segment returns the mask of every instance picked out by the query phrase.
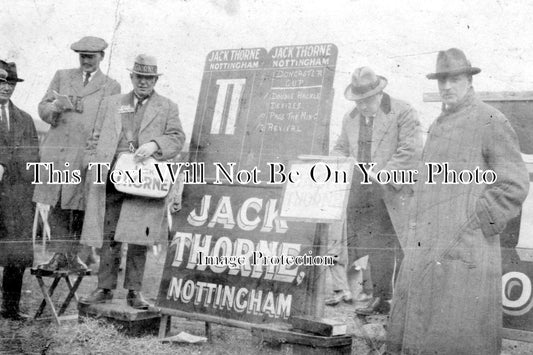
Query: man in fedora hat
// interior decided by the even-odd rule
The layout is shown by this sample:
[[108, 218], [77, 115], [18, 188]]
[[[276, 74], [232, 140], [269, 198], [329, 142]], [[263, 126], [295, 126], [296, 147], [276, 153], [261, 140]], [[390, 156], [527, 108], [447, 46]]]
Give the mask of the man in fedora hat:
[[[85, 144], [91, 132], [103, 98], [120, 93], [120, 84], [100, 71], [100, 64], [104, 57], [104, 51], [108, 45], [102, 38], [88, 36], [81, 39], [71, 45], [71, 49], [79, 55], [80, 68], [57, 71], [38, 107], [40, 118], [51, 125], [41, 145], [41, 163], [53, 163], [53, 169], [67, 171], [71, 174], [76, 170], [81, 170]], [[38, 203], [37, 208], [50, 208], [49, 217], [52, 238], [51, 249], [56, 252], [49, 261], [38, 266], [40, 268], [52, 271], [59, 269], [82, 270], [87, 268], [86, 264], [77, 256], [84, 215], [84, 183], [70, 184], [64, 181], [60, 183], [48, 181], [48, 171], [41, 167], [43, 183], [36, 186], [33, 200]], [[67, 97], [71, 107], [65, 107], [65, 101], [58, 98], [60, 96]], [[83, 177], [84, 171], [80, 171]]]
[[[347, 229], [348, 261], [345, 273], [343, 259], [331, 269], [337, 289], [333, 296], [327, 300], [327, 304], [334, 304], [342, 299], [348, 302], [351, 298], [350, 287], [346, 281], [346, 271], [351, 284], [354, 280], [354, 261], [368, 255], [372, 281], [368, 280], [363, 286], [363, 291], [356, 300], [367, 303], [356, 309], [357, 314], [369, 315], [375, 312], [388, 313], [392, 296], [393, 268], [399, 261], [401, 251], [399, 247], [398, 237], [403, 233], [404, 212], [407, 200], [412, 191], [408, 185], [396, 184], [381, 185], [376, 182], [370, 185], [360, 184], [364, 179], [360, 169], [355, 168], [347, 212]], [[391, 97], [383, 91], [387, 84], [387, 78], [376, 75], [370, 67], [360, 67], [353, 72], [351, 84], [345, 90], [345, 98], [355, 102], [355, 107], [344, 116], [341, 133], [334, 147], [333, 154], [354, 157], [359, 163], [375, 163], [374, 172], [380, 170], [408, 170], [414, 167], [420, 156], [422, 145], [420, 125], [416, 112], [409, 104]]]
[[[529, 176], [522, 158], [516, 134], [503, 113], [477, 99], [472, 84], [472, 77], [480, 72], [479, 68], [473, 67], [461, 50], [453, 48], [438, 53], [435, 72], [426, 76], [436, 80], [442, 101], [442, 112], [429, 129], [418, 181], [414, 188], [414, 195], [409, 216], [409, 232], [406, 239], [405, 256], [396, 285], [389, 328], [389, 350], [394, 353], [485, 354], [499, 354], [501, 345], [502, 310], [501, 299], [501, 263], [499, 235], [511, 218], [517, 216], [528, 192]], [[428, 183], [428, 169], [422, 165], [429, 163], [447, 163], [449, 168], [457, 171], [478, 169], [495, 171], [497, 177], [494, 183], [473, 183], [469, 184], [444, 182], [442, 174], [433, 177], [434, 183]]]
[[[113, 299], [113, 290], [117, 285], [117, 275], [121, 257], [121, 240], [128, 240], [124, 286], [128, 290], [127, 304], [133, 308], [146, 309], [149, 305], [141, 294], [143, 277], [147, 248], [146, 240], [155, 240], [165, 236], [167, 230], [164, 226], [165, 210], [165, 199], [153, 199], [127, 195], [116, 190], [113, 183], [106, 179], [106, 184], [90, 184], [87, 199], [86, 215], [82, 233], [82, 242], [93, 247], [101, 247], [101, 257], [98, 275], [98, 288], [87, 297], [83, 298], [81, 302], [93, 304], [107, 301]], [[185, 138], [176, 104], [154, 91], [159, 76], [156, 59], [152, 56], [142, 54], [136, 57], [130, 76], [134, 90], [127, 94], [114, 96], [105, 99], [102, 105], [103, 109], [99, 112], [93, 133], [88, 142], [85, 157], [86, 165], [90, 162], [101, 162], [113, 164], [122, 152], [134, 152], [137, 159], [142, 161], [150, 156], [158, 160], [166, 160], [174, 158], [182, 149]], [[97, 175], [97, 170], [93, 169], [89, 172]]]
[[2, 305], [0, 313], [2, 317], [14, 320], [22, 320], [28, 317], [21, 312], [19, 307], [24, 271], [26, 267], [31, 267], [33, 262], [32, 233], [34, 206], [32, 202], [33, 188], [32, 182], [33, 178], [32, 172], [26, 169], [26, 163], [39, 162], [39, 153], [37, 133], [31, 116], [14, 105], [10, 99], [18, 82], [24, 81], [17, 74], [16, 63], [0, 61], [0, 264], [3, 268], [2, 289]]

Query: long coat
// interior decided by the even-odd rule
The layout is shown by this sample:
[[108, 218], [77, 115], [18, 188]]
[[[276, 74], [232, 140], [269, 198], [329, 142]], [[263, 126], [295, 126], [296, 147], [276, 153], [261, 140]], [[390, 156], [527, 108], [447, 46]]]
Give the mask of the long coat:
[[[158, 160], [167, 160], [175, 157], [182, 149], [185, 137], [179, 117], [178, 106], [168, 99], [154, 92], [148, 102], [140, 126], [138, 138], [139, 146], [150, 141], [155, 141], [160, 148], [153, 156]], [[144, 241], [148, 239], [155, 240], [161, 239], [166, 231], [163, 227], [165, 212], [165, 200], [131, 196], [124, 200], [115, 233], [115, 240], [128, 240], [134, 244], [135, 240]], [[122, 130], [121, 107], [131, 105], [133, 92], [125, 95], [116, 95], [105, 99], [102, 104], [102, 109], [98, 115], [94, 131], [88, 142], [84, 165], [87, 166], [89, 162], [111, 163], [115, 155]], [[106, 189], [105, 184], [98, 184], [94, 183], [97, 179], [97, 171], [93, 168], [88, 172], [86, 185], [88, 189], [86, 211], [81, 240], [83, 244], [96, 247], [101, 247], [103, 239]], [[107, 182], [107, 174], [103, 173], [104, 178]]]
[[0, 265], [5, 266], [9, 263], [27, 267], [32, 265], [33, 259], [33, 251], [31, 243], [34, 208], [32, 201], [33, 189], [32, 181], [34, 177], [33, 169], [26, 170], [26, 163], [33, 162], [39, 162], [39, 149], [37, 133], [31, 116], [18, 108], [11, 101], [9, 102], [10, 130], [8, 137], [4, 140], [0, 137], [0, 163], [5, 169], [2, 181], [0, 183]]
[[[372, 134], [371, 155], [371, 161], [375, 163], [374, 172], [381, 170], [409, 170], [415, 168], [419, 160], [423, 144], [419, 120], [416, 111], [407, 103], [390, 97], [388, 94], [384, 94], [381, 105], [374, 119]], [[412, 194], [412, 190], [408, 185], [396, 184], [383, 185], [383, 199], [395, 230], [401, 242], [404, 234], [407, 208], [409, 198]], [[341, 134], [334, 147], [332, 154], [357, 158], [359, 146], [359, 124], [361, 115], [356, 108], [344, 115]]]
[[[82, 167], [85, 145], [93, 129], [94, 123], [104, 97], [120, 93], [120, 85], [116, 81], [105, 75], [99, 69], [87, 85], [83, 87], [83, 71], [79, 68], [57, 71], [47, 91], [38, 107], [39, 115], [43, 121], [52, 124], [41, 145], [41, 162], [53, 162], [55, 170], [79, 170], [83, 173]], [[47, 184], [48, 172], [41, 168], [44, 184], [36, 185], [33, 201], [55, 206], [61, 197], [61, 208], [65, 209], [84, 210], [83, 194], [84, 190], [83, 184]], [[54, 111], [52, 103], [55, 97], [53, 91], [69, 96], [74, 105], [78, 101], [78, 110], [68, 110], [61, 113]], [[67, 161], [69, 166], [64, 166]]]
[[[477, 99], [472, 89], [454, 112], [444, 111], [431, 126], [423, 153], [420, 179], [416, 186], [411, 206], [404, 261], [400, 270], [393, 301], [389, 331], [391, 350], [421, 354], [499, 354], [501, 343], [500, 329], [502, 324], [501, 295], [501, 260], [499, 235], [510, 219], [516, 216], [528, 192], [529, 182], [528, 172], [522, 160], [516, 134], [503, 114]], [[473, 170], [477, 167], [483, 170], [491, 169], [497, 173], [495, 184], [443, 184], [443, 174], [438, 175], [435, 184], [428, 183], [428, 171], [424, 163], [448, 163], [450, 168], [459, 172], [464, 169]]]

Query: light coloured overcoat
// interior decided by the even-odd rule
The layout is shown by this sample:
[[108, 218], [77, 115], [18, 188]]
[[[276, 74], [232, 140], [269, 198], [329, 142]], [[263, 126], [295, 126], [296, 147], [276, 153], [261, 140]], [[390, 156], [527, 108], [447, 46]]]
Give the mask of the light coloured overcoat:
[[[499, 354], [501, 343], [502, 309], [501, 300], [501, 260], [499, 235], [511, 218], [517, 216], [528, 191], [529, 177], [521, 156], [516, 134], [503, 114], [477, 99], [472, 89], [464, 100], [454, 112], [444, 111], [431, 126], [423, 153], [420, 178], [416, 186], [409, 215], [409, 225], [404, 258], [396, 285], [389, 328], [390, 350], [394, 352], [425, 354]], [[483, 170], [491, 169], [497, 173], [495, 184], [443, 184], [443, 174], [436, 176], [435, 184], [430, 184], [425, 163], [448, 163], [450, 168], [459, 172], [464, 169], [473, 170], [477, 167]]]
[[[174, 158], [181, 150], [185, 141], [185, 137], [179, 117], [178, 106], [168, 99], [154, 92], [146, 104], [145, 112], [141, 122], [138, 139], [140, 145], [152, 141], [158, 143], [159, 149], [153, 156], [158, 160], [168, 160]], [[115, 234], [115, 240], [128, 241], [129, 243], [146, 245], [148, 240], [154, 242], [165, 236], [166, 229], [162, 228], [165, 220], [165, 199], [155, 199], [131, 196], [126, 198], [123, 203]], [[105, 99], [102, 104], [102, 109], [98, 115], [93, 134], [88, 141], [84, 164], [87, 166], [89, 162], [107, 163], [111, 164], [116, 152], [122, 130], [122, 108], [131, 105], [133, 92], [128, 94], [113, 96]], [[97, 184], [97, 170], [93, 167], [87, 174], [87, 180], [86, 211], [81, 240], [83, 244], [96, 247], [101, 247], [103, 239], [106, 189], [105, 184]], [[107, 181], [107, 169], [104, 169], [103, 178]]]
[[[47, 91], [38, 107], [39, 117], [51, 125], [41, 145], [41, 162], [47, 162], [54, 163], [54, 170], [68, 170], [71, 175], [74, 170], [79, 170], [83, 173], [82, 166], [85, 144], [92, 131], [96, 117], [100, 109], [101, 102], [104, 97], [120, 93], [120, 85], [116, 81], [105, 75], [99, 69], [87, 85], [83, 87], [83, 77], [82, 70], [78, 68], [57, 71]], [[55, 206], [61, 197], [61, 209], [83, 210], [84, 206], [83, 194], [84, 188], [83, 183], [77, 184], [48, 184], [48, 171], [41, 169], [44, 184], [35, 185], [33, 201]], [[84, 112], [69, 110], [59, 113], [54, 109], [52, 102], [55, 98], [53, 91], [69, 96], [74, 104], [78, 100], [78, 108]]]
[[[381, 106], [374, 119], [372, 134], [371, 153], [371, 162], [377, 163], [372, 171], [387, 170], [408, 170], [413, 169], [417, 166], [423, 145], [420, 124], [416, 111], [407, 103], [390, 97], [388, 94], [383, 94]], [[385, 184], [383, 188], [383, 198], [393, 225], [400, 241], [402, 243], [406, 222], [408, 201], [412, 193], [411, 185], [403, 184]], [[332, 154], [353, 157], [357, 159], [359, 146], [359, 134], [361, 113], [356, 108], [344, 115], [341, 134], [334, 147]]]

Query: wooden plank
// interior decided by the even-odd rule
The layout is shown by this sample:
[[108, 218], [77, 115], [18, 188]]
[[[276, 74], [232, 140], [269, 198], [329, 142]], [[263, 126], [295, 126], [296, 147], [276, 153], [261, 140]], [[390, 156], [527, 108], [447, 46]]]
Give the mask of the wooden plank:
[[273, 326], [264, 326], [254, 326], [252, 329], [252, 335], [261, 339], [267, 342], [300, 344], [315, 347], [326, 348], [339, 347], [351, 345], [352, 341], [352, 335], [328, 337], [305, 333], [280, 329]]
[[[505, 91], [500, 92], [476, 92], [477, 96], [483, 101], [533, 101], [533, 91], [523, 91], [517, 92]], [[432, 92], [430, 93], [423, 93], [423, 102], [441, 102], [440, 94], [436, 92]]]
[[112, 299], [112, 301], [107, 303], [91, 304], [78, 303], [78, 309], [80, 313], [92, 316], [112, 318], [117, 320], [129, 322], [150, 319], [157, 318], [161, 315], [157, 311], [149, 310], [143, 310], [135, 309], [127, 305], [125, 300]]
[[506, 328], [502, 328], [502, 337], [506, 339], [514, 340], [533, 343], [533, 332], [522, 330]]
[[211, 315], [195, 313], [188, 312], [167, 308], [154, 307], [150, 307], [148, 311], [155, 312], [159, 312], [163, 315], [167, 315], [207, 322], [240, 328], [251, 330], [256, 324], [249, 323], [247, 322], [224, 318]]

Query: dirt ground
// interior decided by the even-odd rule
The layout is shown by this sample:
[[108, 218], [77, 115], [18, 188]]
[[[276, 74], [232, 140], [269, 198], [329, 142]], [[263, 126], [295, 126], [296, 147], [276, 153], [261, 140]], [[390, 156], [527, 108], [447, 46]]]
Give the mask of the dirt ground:
[[[45, 320], [36, 320], [25, 322], [16, 322], [0, 319], [0, 354], [176, 354], [287, 354], [287, 348], [280, 349], [256, 343], [248, 330], [215, 325], [212, 326], [212, 342], [193, 345], [189, 344], [162, 344], [154, 334], [138, 337], [126, 336], [111, 325], [101, 320], [89, 320], [79, 324], [74, 317], [58, 326], [51, 322], [51, 313], [44, 311]], [[372, 335], [376, 341], [375, 345], [379, 347], [379, 341], [386, 334], [383, 325], [387, 321], [382, 317], [375, 317], [368, 320], [370, 324], [364, 326], [354, 315], [354, 305], [343, 303], [335, 307], [326, 307], [324, 316], [346, 322], [349, 333], [354, 335], [352, 354], [368, 354], [371, 349], [365, 341], [362, 335]], [[164, 251], [156, 256], [150, 251], [144, 281], [144, 296], [155, 304], [166, 251]], [[22, 310], [30, 315], [34, 314], [42, 297], [37, 282], [27, 271], [25, 275], [21, 305]], [[193, 321], [181, 318], [173, 318], [171, 333], [176, 334], [182, 331], [199, 336], [205, 336], [205, 326], [203, 322]], [[533, 354], [533, 344], [514, 341], [504, 340], [502, 354]], [[97, 281], [95, 276], [84, 278], [77, 295], [86, 295], [96, 287]], [[58, 302], [67, 295], [67, 286], [61, 281], [53, 298]], [[78, 313], [74, 301], [65, 314], [72, 315]], [[36, 251], [36, 263], [46, 260], [48, 256]], [[125, 291], [119, 288], [114, 298], [125, 299]]]

